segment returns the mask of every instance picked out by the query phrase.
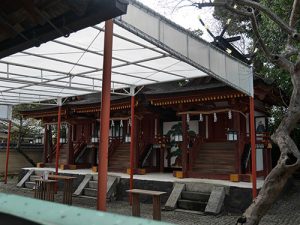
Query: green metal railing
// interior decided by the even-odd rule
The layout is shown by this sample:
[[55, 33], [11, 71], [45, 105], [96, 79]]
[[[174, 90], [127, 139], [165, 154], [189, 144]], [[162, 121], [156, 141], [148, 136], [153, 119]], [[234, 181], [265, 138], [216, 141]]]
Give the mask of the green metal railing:
[[[59, 204], [51, 202], [43, 201], [25, 197], [0, 193], [0, 217], [1, 225], [9, 217], [16, 217], [24, 220], [31, 221], [36, 224], [43, 225], [84, 225], [82, 224], [91, 225], [172, 225], [169, 223], [167, 223], [133, 217], [125, 216], [93, 210]], [[13, 225], [10, 221], [10, 225]]]

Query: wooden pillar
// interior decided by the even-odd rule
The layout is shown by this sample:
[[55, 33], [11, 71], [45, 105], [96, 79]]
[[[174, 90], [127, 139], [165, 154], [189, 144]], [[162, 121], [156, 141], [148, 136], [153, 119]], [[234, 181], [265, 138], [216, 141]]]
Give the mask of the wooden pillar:
[[160, 172], [163, 173], [164, 171], [164, 153], [165, 149], [161, 144], [161, 147], [159, 153], [160, 153], [160, 157], [158, 158], [160, 158], [160, 162], [158, 163], [160, 163], [159, 168], [160, 168]]
[[44, 130], [44, 148], [43, 163], [47, 163], [48, 162], [49, 146], [49, 130], [48, 125], [45, 125]]
[[240, 114], [236, 112], [232, 112], [233, 126], [234, 131], [238, 132], [237, 133], [237, 142], [235, 150], [235, 172], [239, 174], [241, 173], [241, 153], [243, 150], [243, 146], [241, 146], [241, 143], [243, 143], [243, 140], [241, 140], [241, 135], [240, 129], [241, 131], [240, 120]]
[[110, 107], [111, 78], [112, 55], [113, 39], [113, 20], [109, 20], [105, 22], [104, 54], [103, 67], [102, 90], [101, 112], [100, 117], [101, 124], [100, 127], [100, 135], [101, 141], [99, 141], [99, 147], [98, 152], [99, 150], [98, 158], [99, 156], [98, 171], [98, 189], [97, 210], [106, 211], [106, 204], [107, 182], [108, 158], [109, 137]]
[[68, 164], [74, 164], [75, 162], [74, 155], [73, 140], [72, 141], [73, 132], [72, 125], [68, 124]]
[[55, 172], [57, 176], [58, 173], [59, 160], [60, 152], [60, 139], [61, 123], [61, 103], [62, 99], [60, 98], [56, 101], [58, 101], [58, 114], [57, 131], [57, 138], [56, 151], [56, 155]]
[[52, 125], [49, 125], [49, 151], [48, 149], [49, 153], [49, 158], [48, 162], [51, 163], [53, 162], [53, 146], [52, 131]]
[[257, 189], [256, 170], [256, 138], [255, 127], [254, 114], [255, 110], [254, 103], [254, 98], [252, 97], [250, 97], [250, 132], [251, 132], [250, 136], [251, 148], [252, 170], [252, 193], [253, 199], [256, 198], [257, 194]]
[[181, 147], [182, 153], [182, 167], [183, 177], [187, 177], [188, 161], [188, 152], [187, 154], [188, 149], [187, 148], [188, 144], [188, 140], [187, 123], [187, 116], [186, 114], [182, 114], [182, 139], [183, 139]]
[[7, 143], [6, 152], [6, 158], [5, 173], [4, 184], [7, 184], [8, 170], [9, 159], [10, 149], [10, 144], [11, 128], [12, 124], [11, 120], [9, 120], [8, 127]]
[[135, 154], [134, 163], [134, 168], [138, 168], [139, 167], [138, 163], [139, 165], [139, 157], [140, 153], [139, 144], [140, 122], [137, 118], [135, 118], [135, 122], [134, 125], [135, 123], [134, 136], [135, 136], [134, 141], [134, 150]]

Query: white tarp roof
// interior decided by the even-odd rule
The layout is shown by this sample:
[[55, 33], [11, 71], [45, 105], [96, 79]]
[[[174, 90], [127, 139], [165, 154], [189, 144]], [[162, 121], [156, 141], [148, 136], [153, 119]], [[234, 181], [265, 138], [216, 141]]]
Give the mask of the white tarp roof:
[[[129, 6], [127, 14], [115, 20], [114, 32], [112, 78], [112, 91], [132, 86], [139, 86], [156, 83], [193, 78], [210, 75], [249, 95], [253, 95], [253, 75], [250, 67], [219, 50], [169, 21], [148, 8], [132, 0]], [[63, 37], [5, 58], [0, 60], [0, 104], [15, 104], [37, 102], [60, 97], [68, 97], [101, 91], [104, 37], [104, 24], [100, 24], [94, 27], [90, 27], [72, 34], [67, 38]]]

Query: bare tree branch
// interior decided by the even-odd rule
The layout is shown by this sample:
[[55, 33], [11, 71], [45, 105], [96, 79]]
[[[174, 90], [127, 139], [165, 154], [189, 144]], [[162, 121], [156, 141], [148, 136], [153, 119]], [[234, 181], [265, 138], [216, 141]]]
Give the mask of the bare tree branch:
[[287, 59], [293, 56], [298, 55], [299, 51], [297, 48], [294, 48], [290, 46], [288, 46], [285, 51], [281, 54], [281, 56], [287, 58]]
[[[300, 42], [300, 34], [296, 31], [298, 30], [293, 29], [293, 27], [291, 27], [286, 23], [279, 17], [268, 8], [261, 4], [254, 1], [248, 0], [234, 0], [235, 3], [247, 6], [252, 7], [259, 10], [267, 15], [270, 19], [276, 23], [290, 35], [296, 40], [299, 40]], [[297, 12], [298, 10], [296, 9], [295, 11]], [[300, 0], [295, 0], [298, 1]]]
[[299, 20], [300, 14], [300, 0], [294, 0], [293, 6], [290, 18], [289, 25], [291, 28], [295, 28], [298, 18]]
[[256, 17], [254, 13], [254, 11], [252, 8], [248, 10], [251, 10], [250, 16], [252, 28], [255, 36], [256, 36], [258, 42], [266, 56], [270, 59], [273, 60], [272, 58], [272, 54], [271, 53], [264, 42], [259, 32], [258, 23], [257, 25]]
[[294, 70], [294, 64], [285, 57], [281, 55], [277, 55], [275, 54], [273, 55], [272, 56], [271, 61], [277, 65], [281, 68], [292, 74]]

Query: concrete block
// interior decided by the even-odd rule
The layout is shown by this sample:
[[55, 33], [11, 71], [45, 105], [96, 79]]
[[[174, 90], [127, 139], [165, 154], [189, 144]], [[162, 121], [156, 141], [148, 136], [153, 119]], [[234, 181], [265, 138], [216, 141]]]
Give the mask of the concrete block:
[[220, 213], [222, 209], [223, 203], [224, 205], [225, 193], [225, 188], [223, 187], [214, 187], [211, 193], [209, 200], [205, 209], [205, 213], [216, 215]]
[[97, 193], [97, 189], [88, 188], [84, 188], [83, 191], [83, 195], [91, 197], [97, 197], [98, 191]]
[[185, 188], [185, 184], [181, 183], [175, 183], [175, 184], [171, 193], [165, 205], [165, 209], [168, 210], [174, 210], [176, 208], [177, 202], [181, 195], [181, 193]]
[[120, 177], [114, 176], [108, 176], [107, 185], [107, 193], [106, 195], [107, 199], [111, 199], [115, 194], [116, 192], [117, 184], [119, 183], [120, 179]]
[[77, 196], [81, 194], [83, 190], [87, 185], [92, 178], [92, 175], [91, 174], [87, 174], [76, 190], [73, 195]]
[[17, 187], [23, 187], [24, 183], [29, 179], [32, 174], [33, 174], [34, 170], [29, 170], [17, 185]]
[[32, 189], [34, 189], [35, 185], [35, 182], [25, 182], [25, 188]]

